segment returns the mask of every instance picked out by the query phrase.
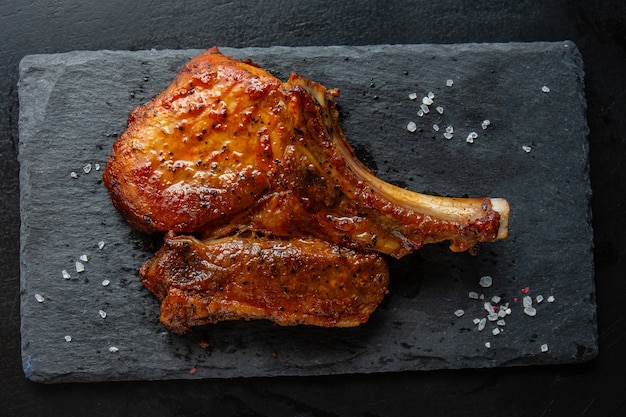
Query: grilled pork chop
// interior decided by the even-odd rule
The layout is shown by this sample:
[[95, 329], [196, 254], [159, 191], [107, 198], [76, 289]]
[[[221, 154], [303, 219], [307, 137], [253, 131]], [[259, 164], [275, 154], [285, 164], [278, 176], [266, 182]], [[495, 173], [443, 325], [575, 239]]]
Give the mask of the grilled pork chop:
[[[353, 325], [364, 322], [375, 306], [370, 302], [386, 292], [387, 272], [379, 268], [380, 255], [403, 256], [429, 243], [449, 241], [452, 251], [464, 251], [480, 243], [507, 237], [509, 209], [507, 201], [499, 198], [453, 198], [430, 196], [405, 190], [378, 179], [356, 157], [340, 128], [334, 100], [339, 93], [293, 73], [285, 83], [252, 63], [228, 58], [213, 47], [188, 62], [164, 91], [148, 103], [133, 109], [125, 132], [115, 143], [103, 177], [115, 206], [136, 229], [146, 232], [168, 232], [164, 248], [141, 271], [142, 282], [163, 301], [161, 321], [173, 331], [187, 331], [190, 326], [234, 318], [267, 318], [280, 324]], [[328, 296], [317, 283], [329, 275], [353, 292], [350, 304], [335, 300], [324, 304], [325, 314], [317, 306], [309, 310], [311, 300]], [[268, 291], [285, 305], [297, 299], [301, 306], [279, 314], [274, 309], [280, 302], [264, 296], [251, 311], [246, 297], [234, 289], [242, 276], [260, 295]], [[297, 296], [270, 290], [283, 280], [290, 263], [309, 264], [309, 268], [295, 273], [300, 284]], [[277, 241], [283, 246], [298, 250], [277, 250], [272, 262], [263, 262], [248, 271], [240, 268], [256, 250], [271, 252]], [[218, 257], [223, 245], [236, 243], [248, 249], [231, 253], [225, 276], [211, 256]], [[336, 251], [348, 251], [351, 261], [335, 269], [325, 270], [319, 265], [330, 265]], [[373, 263], [350, 279], [350, 263]], [[356, 285], [370, 278], [372, 285], [365, 287]], [[219, 294], [212, 290], [218, 281], [223, 289]], [[185, 284], [202, 274], [191, 288]], [[239, 301], [224, 304], [223, 299]], [[371, 297], [358, 292], [365, 289]]]

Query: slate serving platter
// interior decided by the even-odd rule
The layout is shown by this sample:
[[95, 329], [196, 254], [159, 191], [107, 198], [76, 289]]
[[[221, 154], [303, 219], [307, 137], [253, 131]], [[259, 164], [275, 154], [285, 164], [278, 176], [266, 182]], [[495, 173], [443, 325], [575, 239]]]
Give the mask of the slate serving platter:
[[[386, 372], [587, 362], [597, 354], [587, 133], [582, 60], [573, 42], [518, 44], [402, 45], [221, 49], [224, 54], [252, 59], [284, 80], [293, 71], [342, 92], [338, 101], [343, 129], [361, 159], [386, 181], [421, 192], [453, 196], [506, 197], [511, 205], [510, 238], [482, 246], [477, 255], [451, 253], [445, 245], [432, 245], [400, 260], [391, 260], [391, 292], [366, 325], [349, 329], [323, 329], [312, 327], [279, 327], [265, 321], [238, 321], [206, 326], [184, 336], [171, 335], [158, 323], [159, 303], [140, 283], [136, 272], [161, 243], [131, 230], [112, 206], [101, 178], [113, 141], [123, 132], [130, 109], [159, 93], [186, 61], [201, 50], [85, 51], [24, 57], [20, 69], [21, 288], [21, 325], [23, 366], [26, 377], [41, 382], [208, 378]], [[483, 304], [494, 296], [502, 298], [491, 302], [502, 310], [510, 309], [503, 322], [488, 321], [481, 331], [474, 321], [488, 316]], [[431, 92], [435, 94], [429, 113], [419, 116], [421, 98]], [[524, 314], [523, 297], [532, 297], [535, 316]], [[478, 282], [484, 275], [492, 276], [493, 286], [483, 288]], [[453, 139], [444, 138], [446, 126], [453, 126]], [[472, 131], [478, 133], [472, 144], [465, 140]], [[84, 272], [77, 272], [76, 260], [84, 264]], [[417, 127], [413, 133], [406, 128], [411, 120]]]

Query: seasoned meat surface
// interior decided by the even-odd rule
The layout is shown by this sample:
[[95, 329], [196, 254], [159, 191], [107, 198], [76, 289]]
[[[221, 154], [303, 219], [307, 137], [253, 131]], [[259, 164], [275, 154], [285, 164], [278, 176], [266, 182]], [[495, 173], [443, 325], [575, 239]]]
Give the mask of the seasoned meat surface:
[[169, 235], [155, 257], [143, 265], [140, 271], [142, 282], [162, 301], [160, 321], [169, 329], [178, 333], [186, 332], [194, 326], [234, 319], [269, 319], [281, 325], [307, 324], [328, 327], [351, 327], [366, 322], [386, 294], [389, 277], [385, 258], [375, 253], [364, 254], [313, 238], [282, 239], [254, 236], [243, 237], [235, 236], [205, 241], [189, 236], [177, 236]]
[[[163, 300], [162, 321], [179, 332], [195, 324], [239, 317], [265, 317], [282, 324], [304, 323], [342, 326], [359, 323], [373, 310], [371, 301], [386, 291], [386, 279], [378, 279], [368, 288], [373, 298], [365, 297], [362, 284], [350, 283], [348, 264], [324, 273], [354, 292], [354, 306], [350, 307], [332, 297], [317, 306], [319, 287], [310, 287], [319, 279], [321, 258], [331, 259], [339, 247], [358, 265], [383, 262], [378, 254], [401, 257], [429, 243], [449, 241], [452, 251], [465, 251], [479, 243], [507, 237], [509, 204], [501, 198], [448, 198], [425, 195], [391, 185], [375, 177], [355, 156], [340, 127], [334, 101], [340, 93], [293, 73], [285, 83], [251, 62], [228, 58], [213, 47], [188, 62], [164, 91], [148, 103], [132, 110], [125, 133], [115, 142], [103, 177], [115, 206], [136, 229], [150, 233], [169, 233], [163, 250], [142, 269], [142, 282]], [[274, 268], [288, 268], [288, 259], [301, 265], [312, 261], [310, 268], [301, 267], [293, 277], [281, 270], [278, 276], [303, 281], [298, 291], [301, 308], [295, 308], [288, 293], [279, 293], [278, 298], [262, 297], [253, 302], [240, 292], [242, 279], [257, 286], [261, 294], [275, 284]], [[223, 267], [236, 273], [206, 275], [200, 289], [184, 290], [184, 274], [197, 278], [206, 264], [195, 260], [201, 250], [207, 256], [228, 248], [232, 261]], [[261, 263], [249, 258], [260, 245], [262, 254], [274, 261]], [[280, 258], [286, 252], [271, 245], [280, 240], [289, 248], [287, 258]], [[220, 295], [207, 288], [217, 282], [226, 292]], [[229, 294], [248, 301], [228, 304]], [[176, 235], [189, 246], [184, 252]], [[241, 240], [241, 236], [257, 236], [253, 241]], [[279, 313], [272, 311], [280, 303], [284, 309]], [[176, 255], [177, 262], [164, 261]], [[234, 251], [233, 245], [248, 248]], [[242, 270], [241, 265], [255, 266]]]

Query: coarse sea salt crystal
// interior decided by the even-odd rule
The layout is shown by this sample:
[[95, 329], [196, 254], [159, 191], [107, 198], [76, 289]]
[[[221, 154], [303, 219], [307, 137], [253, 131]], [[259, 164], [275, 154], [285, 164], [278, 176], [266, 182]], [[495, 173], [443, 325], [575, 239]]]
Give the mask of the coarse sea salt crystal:
[[119, 348], [114, 346], [112, 346], [108, 348], [108, 351], [112, 353], [115, 353], [119, 351]]
[[523, 307], [531, 307], [532, 305], [532, 298], [529, 296], [524, 296], [522, 302], [523, 300]]
[[454, 133], [454, 130], [453, 126], [449, 125], [450, 126], [447, 126], [445, 130], [446, 132], [451, 134]]
[[84, 254], [80, 256], [79, 259], [84, 262], [88, 262], [89, 260], [88, 256], [85, 254]]
[[485, 318], [481, 318], [478, 324], [477, 330], [480, 331], [484, 330], [485, 326], [486, 328], [487, 319]]
[[433, 128], [434, 131], [438, 132], [440, 129], [438, 124], [433, 124], [432, 128]]
[[495, 336], [500, 334], [501, 332], [502, 331], [498, 328], [494, 328], [492, 331], [492, 334]]
[[427, 95], [428, 98], [431, 99], [431, 100], [435, 98], [435, 94], [433, 92], [429, 92]]
[[474, 138], [475, 140], [478, 136], [479, 135], [475, 132], [470, 132], [467, 137], [466, 140], [467, 143], [474, 143]]
[[465, 314], [464, 310], [460, 309], [457, 309], [454, 313], [456, 317], [461, 317]]
[[64, 270], [61, 271], [62, 275], [63, 278], [67, 280], [71, 278], [71, 276], [68, 272], [68, 271], [64, 269]]
[[419, 117], [423, 117], [424, 115], [424, 113], [421, 109], [417, 111], [418, 118]]
[[45, 298], [41, 295], [37, 293], [34, 296], [37, 302], [41, 303], [45, 301]]
[[110, 285], [110, 280], [106, 279], [102, 281], [101, 285], [105, 287], [109, 285]]
[[444, 138], [449, 140], [453, 138], [454, 135], [452, 133], [446, 132], [443, 134]]
[[489, 119], [486, 119], [482, 121], [481, 126], [483, 130], [486, 130], [487, 128], [491, 123]]
[[542, 295], [537, 295], [535, 299], [536, 302], [539, 303], [543, 302], [544, 298]]
[[533, 307], [525, 307], [524, 309], [524, 313], [529, 316], [535, 316], [537, 312], [536, 313], [536, 309]]
[[541, 89], [541, 91], [545, 93], [549, 93], [551, 91], [549, 87], [544, 85]]
[[417, 126], [415, 122], [412, 121], [407, 124], [407, 130], [410, 132], [415, 132], [417, 130]]
[[506, 324], [505, 320], [501, 319], [496, 322], [497, 325], [502, 327], [506, 325]]
[[542, 344], [540, 348], [543, 353], [547, 352], [549, 349], [548, 344]]
[[479, 285], [484, 288], [487, 288], [492, 286], [493, 282], [493, 280], [491, 276], [487, 275], [483, 276], [482, 276], [479, 281]]
[[89, 174], [91, 171], [93, 166], [90, 162], [83, 167], [83, 171], [85, 174]]
[[488, 349], [492, 348], [491, 347], [491, 343], [489, 342], [485, 342], [484, 346]]
[[85, 267], [83, 263], [76, 260], [75, 265], [76, 272], [80, 273], [85, 271]]
[[70, 177], [74, 179], [75, 179], [79, 178], [78, 174], [76, 172], [72, 171], [70, 174]]
[[443, 114], [444, 112], [444, 108], [442, 106], [438, 106], [437, 105], [436, 110], [439, 114]]
[[427, 106], [429, 106], [433, 104], [433, 102], [432, 98], [426, 96], [422, 98], [422, 103]]
[[483, 305], [485, 312], [486, 310], [489, 314], [494, 312], [494, 310], [492, 304], [489, 302], [485, 302]]
[[64, 338], [66, 342], [70, 342], [72, 341], [72, 337], [70, 335], [66, 335], [65, 337], [64, 335]]
[[498, 314], [498, 313], [493, 312], [488, 314], [487, 319], [492, 322], [497, 321], [499, 317]]
[[410, 93], [408, 97], [409, 97], [410, 100], [416, 100], [417, 98], [417, 94], [415, 93]]
[[501, 299], [501, 297], [497, 295], [494, 295], [491, 300], [492, 302], [492, 303], [496, 304], [500, 303]]
[[448, 87], [452, 87], [454, 83], [455, 82], [451, 79], [448, 79], [446, 82], [446, 86]]
[[99, 243], [98, 241], [98, 247], [101, 251], [105, 246], [105, 242], [104, 241], [100, 241]]
[[551, 296], [548, 297], [547, 300], [549, 303], [553, 303], [555, 301], [555, 297], [551, 295]]
[[107, 317], [107, 313], [103, 310], [99, 310], [99, 314], [101, 318], [105, 319]]
[[474, 325], [478, 325], [480, 323], [481, 319], [479, 318], [474, 318], [473, 321]]
[[473, 291], [471, 291], [468, 293], [468, 297], [471, 299], [478, 299], [479, 297], [478, 293]]
[[526, 153], [530, 153], [532, 149], [533, 148], [527, 145], [523, 145], [522, 148]]
[[97, 171], [99, 171], [101, 168], [100, 164], [96, 163], [94, 165], [94, 169]]
[[422, 103], [420, 106], [421, 111], [425, 114], [428, 114], [430, 110], [427, 104]]

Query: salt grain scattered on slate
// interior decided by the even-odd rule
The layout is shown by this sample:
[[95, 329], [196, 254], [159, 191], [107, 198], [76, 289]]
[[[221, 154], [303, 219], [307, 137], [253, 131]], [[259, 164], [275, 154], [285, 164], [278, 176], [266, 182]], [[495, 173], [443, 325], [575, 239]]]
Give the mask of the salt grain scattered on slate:
[[445, 132], [443, 135], [445, 138], [449, 140], [453, 138], [453, 134], [448, 132]]
[[548, 302], [551, 303], [555, 301], [555, 297], [553, 296], [549, 296], [547, 299]]
[[64, 269], [63, 271], [62, 269], [62, 277], [67, 280], [71, 278], [71, 276], [68, 272], [68, 271]]
[[105, 246], [105, 242], [104, 241], [100, 241], [99, 243], [98, 241], [98, 247], [101, 251]]
[[529, 316], [535, 316], [537, 312], [535, 308], [533, 307], [525, 307], [524, 309], [524, 313]]
[[86, 254], [82, 254], [84, 255], [81, 255], [79, 259], [84, 262], [88, 262], [89, 260], [88, 256]]
[[548, 348], [548, 344], [542, 344], [541, 347], [541, 352], [545, 352], [544, 353], [548, 351], [549, 347]]
[[92, 164], [90, 162], [83, 167], [83, 172], [85, 172], [85, 174], [89, 174], [91, 172], [92, 168]]
[[531, 307], [532, 305], [532, 298], [529, 296], [525, 296], [522, 301], [523, 301], [523, 305], [526, 309], [526, 307]]
[[547, 86], [543, 86], [541, 89], [541, 91], [545, 93], [549, 93], [551, 91], [549, 87]]
[[430, 110], [427, 104], [422, 103], [420, 106], [420, 108], [423, 113], [424, 114], [428, 114]]
[[43, 296], [37, 293], [36, 295], [35, 293], [35, 298], [37, 302], [41, 303], [45, 300]]
[[66, 342], [70, 342], [72, 341], [72, 337], [70, 335], [66, 335], [64, 338]]
[[531, 152], [532, 148], [531, 147], [527, 145], [523, 145], [522, 148], [526, 153], [527, 153]]
[[433, 104], [433, 102], [432, 98], [426, 96], [422, 98], [422, 103], [427, 106], [429, 106]]
[[482, 276], [479, 281], [479, 285], [484, 288], [487, 288], [492, 286], [493, 282], [493, 280], [491, 276], [485, 275], [487, 276]]
[[101, 318], [105, 319], [107, 317], [107, 313], [103, 310], [99, 310], [99, 314]]
[[443, 114], [444, 112], [444, 108], [442, 106], [438, 106], [437, 105], [436, 110], [439, 114]]
[[474, 299], [478, 299], [479, 297], [478, 293], [473, 291], [470, 291], [468, 294], [469, 298]]
[[457, 317], [461, 317], [465, 314], [464, 310], [460, 309], [457, 309], [454, 313]]
[[100, 168], [100, 164], [96, 163], [94, 166], [95, 170], [98, 171], [99, 171], [101, 167]]
[[412, 100], [418, 99], [417, 98], [417, 94], [415, 93], [410, 93], [409, 95], [409, 99]]
[[107, 286], [110, 284], [110, 280], [106, 279], [102, 281], [102, 286], [106, 287]]
[[452, 79], [448, 79], [446, 82], [446, 86], [451, 87], [453, 86], [454, 82]]
[[481, 124], [482, 129], [484, 130], [488, 129], [487, 128], [491, 123], [489, 119], [485, 119]]
[[415, 132], [417, 130], [417, 126], [415, 122], [412, 121], [407, 124], [407, 130], [410, 132]]
[[489, 349], [490, 347], [491, 349], [491, 343], [489, 342], [485, 342], [485, 347]]
[[79, 178], [78, 174], [76, 172], [72, 171], [70, 174], [70, 177], [74, 179], [75, 179]]
[[112, 353], [115, 353], [119, 351], [119, 348], [114, 346], [112, 346], [108, 348], [108, 351]]
[[482, 331], [486, 327], [487, 319], [485, 318], [481, 318], [478, 324], [478, 331]]
[[433, 128], [434, 131], [438, 132], [440, 129], [438, 124], [433, 124], [432, 128]]
[[76, 271], [79, 273], [84, 272], [85, 268], [84, 264], [82, 262], [76, 261], [75, 264]]
[[501, 332], [502, 331], [498, 328], [494, 328], [492, 331], [492, 334], [495, 336], [500, 334]]
[[474, 143], [474, 138], [475, 140], [478, 136], [478, 134], [477, 133], [472, 131], [472, 132], [469, 133], [466, 139], [466, 142], [469, 143]]

